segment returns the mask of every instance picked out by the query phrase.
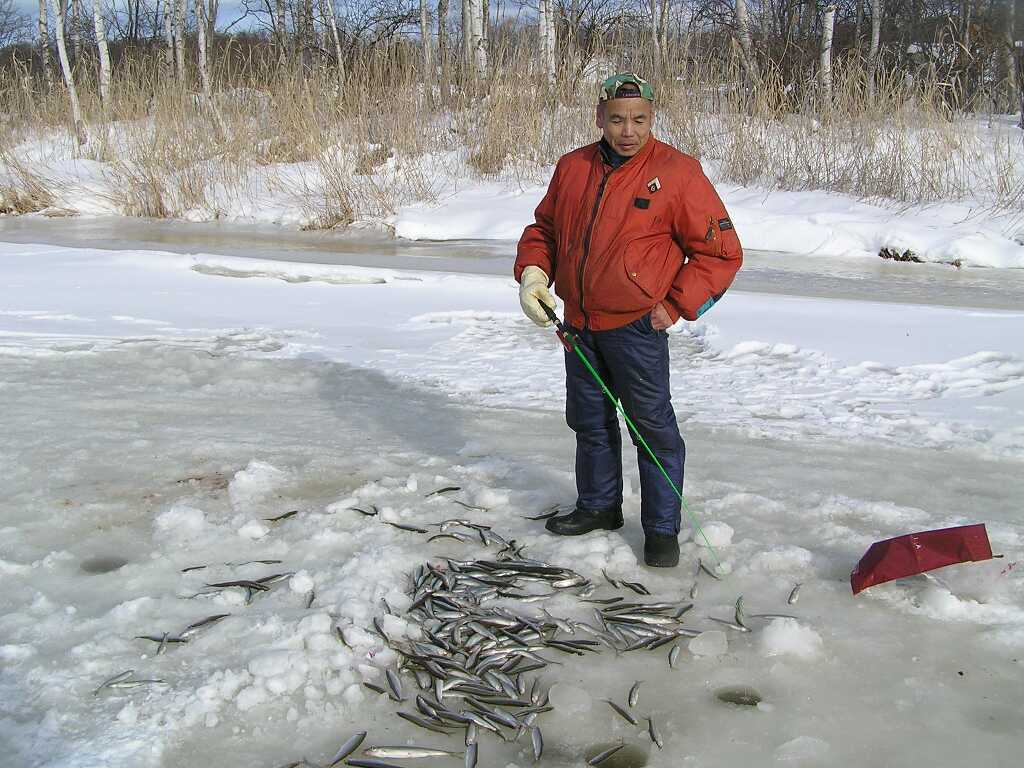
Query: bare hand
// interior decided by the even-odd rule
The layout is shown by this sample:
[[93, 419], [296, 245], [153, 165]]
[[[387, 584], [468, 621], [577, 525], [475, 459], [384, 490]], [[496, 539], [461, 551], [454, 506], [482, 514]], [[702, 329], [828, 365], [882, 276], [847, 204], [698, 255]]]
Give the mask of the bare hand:
[[670, 327], [673, 323], [670, 316], [667, 311], [660, 302], [650, 313], [652, 326], [657, 331], [661, 331]]

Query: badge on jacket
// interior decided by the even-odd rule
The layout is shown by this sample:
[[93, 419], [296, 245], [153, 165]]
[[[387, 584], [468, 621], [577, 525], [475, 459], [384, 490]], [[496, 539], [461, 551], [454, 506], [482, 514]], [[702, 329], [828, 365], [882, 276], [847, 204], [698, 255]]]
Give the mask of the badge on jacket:
[[648, 182], [646, 186], [650, 193], [654, 193], [661, 189], [661, 184], [659, 179], [660, 178], [656, 177]]

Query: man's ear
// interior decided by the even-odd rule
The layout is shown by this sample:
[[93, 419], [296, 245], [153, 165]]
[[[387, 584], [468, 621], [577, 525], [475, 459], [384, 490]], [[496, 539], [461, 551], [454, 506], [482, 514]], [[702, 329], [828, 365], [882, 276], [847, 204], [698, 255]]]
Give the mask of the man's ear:
[[603, 105], [599, 104], [596, 108], [595, 115], [596, 127], [597, 127], [603, 130], [604, 126], [604, 114]]

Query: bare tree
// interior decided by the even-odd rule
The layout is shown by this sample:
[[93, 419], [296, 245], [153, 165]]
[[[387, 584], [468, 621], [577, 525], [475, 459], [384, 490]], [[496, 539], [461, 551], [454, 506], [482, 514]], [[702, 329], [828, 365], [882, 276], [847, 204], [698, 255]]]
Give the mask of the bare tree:
[[825, 8], [822, 25], [819, 72], [823, 104], [826, 109], [831, 108], [833, 91], [832, 70], [832, 46], [835, 17], [837, 6], [833, 4]]
[[338, 77], [339, 83], [343, 82], [345, 77], [345, 65], [338, 30], [338, 24], [335, 10], [333, 0], [322, 0], [325, 7], [330, 28], [331, 37], [334, 47], [338, 70]]
[[38, 43], [40, 52], [41, 64], [44, 73], [44, 77], [48, 88], [52, 88], [53, 84], [52, 73], [52, 67], [48, 26], [47, 0], [39, 0], [38, 31]]
[[200, 76], [203, 100], [208, 103], [211, 95], [211, 84], [209, 70], [208, 47], [208, 36], [207, 9], [204, 0], [195, 0], [196, 29], [197, 33], [197, 62]]
[[173, 30], [173, 4], [174, 0], [163, 0], [163, 30], [165, 43], [164, 54], [165, 65], [169, 74], [173, 70], [175, 57], [175, 46]]
[[758, 65], [753, 53], [747, 0], [735, 0], [735, 14], [738, 40], [740, 48], [743, 65], [752, 84], [756, 87], [760, 80]]
[[100, 0], [93, 0], [93, 13], [95, 36], [99, 57], [99, 85], [102, 104], [105, 110], [109, 108], [111, 73], [111, 65], [103, 14]]
[[549, 87], [554, 87], [556, 80], [556, 19], [557, 7], [554, 0], [539, 0], [539, 45], [542, 69]]
[[1014, 34], [1015, 20], [1015, 0], [1004, 0], [1005, 8], [1003, 48], [1002, 53], [1004, 80], [1005, 108], [1011, 112], [1015, 107], [1018, 86], [1017, 79], [1016, 63], [1014, 54], [1015, 38]]
[[187, 17], [187, 0], [174, 0], [174, 35], [176, 71], [179, 82], [185, 83], [184, 45]]
[[883, 0], [870, 0], [871, 5], [872, 25], [871, 40], [868, 57], [867, 80], [867, 90], [869, 102], [873, 102], [875, 97], [875, 84], [878, 62], [880, 43], [881, 22], [883, 7]]
[[0, 0], [0, 48], [31, 38], [31, 21], [28, 16], [18, 11], [14, 4], [13, 0]]
[[430, 27], [430, 16], [428, 6], [428, 0], [419, 0], [420, 10], [420, 33], [422, 46], [423, 66], [423, 75], [424, 83], [429, 84], [432, 80], [433, 61], [432, 50], [432, 35]]
[[51, 9], [54, 13], [55, 31], [57, 43], [58, 54], [64, 79], [68, 92], [71, 105], [75, 133], [79, 144], [83, 144], [85, 140], [85, 126], [66, 46], [64, 22], [65, 18], [65, 8], [60, 0], [50, 0]]

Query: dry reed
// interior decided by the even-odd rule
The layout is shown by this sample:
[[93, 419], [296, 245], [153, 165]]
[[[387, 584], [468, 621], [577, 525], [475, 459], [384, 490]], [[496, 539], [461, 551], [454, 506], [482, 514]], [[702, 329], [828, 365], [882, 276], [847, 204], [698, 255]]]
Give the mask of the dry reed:
[[[0, 83], [0, 99], [9, 117], [0, 127], [0, 193], [11, 211], [39, 210], [60, 197], [60, 181], [21, 158], [25, 141], [48, 136], [66, 137], [49, 145], [51, 154], [71, 153], [107, 164], [111, 206], [127, 215], [219, 217], [234, 207], [258, 205], [261, 190], [288, 191], [313, 227], [341, 227], [361, 218], [387, 216], [409, 201], [434, 199], [461, 174], [510, 179], [524, 185], [545, 182], [549, 166], [563, 153], [596, 138], [591, 76], [550, 87], [535, 69], [533, 48], [522, 44], [495, 50], [493, 71], [482, 82], [424, 83], [412, 48], [397, 46], [364, 51], [349, 62], [344, 83], [332, 67], [283, 68], [250, 56], [225, 56], [213, 72], [217, 90], [208, 101], [169, 77], [157, 57], [127, 59], [116, 69], [111, 106], [104, 112], [87, 70], [79, 87], [90, 139], [78, 150], [70, 139], [66, 93], [19, 81]], [[999, 209], [1020, 206], [1024, 196], [1024, 148], [1019, 134], [986, 132], [978, 119], [950, 113], [941, 83], [885, 68], [878, 75], [875, 100], [868, 101], [863, 62], [852, 58], [835, 62], [833, 102], [822, 105], [814, 88], [794, 86], [769, 62], [763, 66], [759, 88], [748, 88], [736, 61], [691, 56], [672, 50], [674, 65], [659, 88], [656, 134], [708, 164], [720, 179], [774, 189], [814, 189], [909, 203], [968, 198]], [[610, 68], [645, 63], [605, 51], [596, 57]]]

